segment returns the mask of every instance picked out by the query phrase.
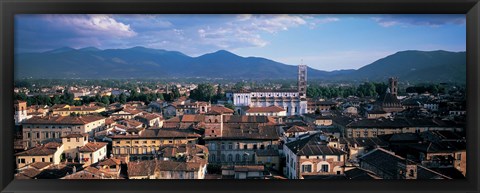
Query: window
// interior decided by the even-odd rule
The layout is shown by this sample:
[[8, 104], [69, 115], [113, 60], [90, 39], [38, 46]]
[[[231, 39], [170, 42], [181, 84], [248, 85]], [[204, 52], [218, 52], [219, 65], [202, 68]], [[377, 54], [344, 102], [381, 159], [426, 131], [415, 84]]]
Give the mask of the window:
[[172, 144], [174, 142], [171, 140], [170, 139], [169, 144]]
[[21, 159], [19, 159], [18, 162], [21, 163], [25, 163], [25, 159], [23, 158]]
[[80, 141], [79, 138], [76, 138], [76, 142], [79, 142]]
[[143, 144], [147, 144], [147, 141], [142, 141]]
[[32, 158], [32, 163], [35, 162], [35, 158]]
[[260, 149], [265, 149], [265, 146], [262, 144], [260, 147]]
[[224, 154], [221, 154], [221, 161], [224, 162], [226, 161], [225, 156]]
[[253, 149], [257, 149], [257, 144], [254, 144], [253, 147]]
[[151, 141], [152, 144], [155, 144], [157, 142], [155, 141]]
[[231, 150], [233, 149], [233, 144], [231, 143], [230, 142], [228, 146], [230, 151]]
[[67, 138], [67, 142], [70, 142], [70, 138]]
[[236, 154], [235, 156], [235, 160], [238, 162], [240, 162], [240, 154]]
[[245, 144], [243, 148], [244, 149], [248, 149], [248, 146]]
[[321, 172], [328, 172], [329, 170], [329, 165], [325, 164], [322, 164], [321, 167]]
[[42, 162], [45, 162], [45, 158], [42, 158]]
[[134, 141], [135, 144], [139, 144], [139, 141]]
[[36, 134], [36, 138], [40, 138], [40, 133], [38, 131]]
[[457, 160], [461, 160], [461, 154], [457, 154]]
[[127, 144], [130, 144], [130, 141], [126, 141]]
[[232, 154], [229, 154], [228, 157], [228, 162], [232, 162], [233, 161], [233, 157]]
[[116, 144], [120, 144], [120, 141], [115, 141]]
[[302, 172], [312, 172], [312, 165], [302, 165]]
[[341, 161], [341, 156], [339, 154], [337, 157], [337, 161]]

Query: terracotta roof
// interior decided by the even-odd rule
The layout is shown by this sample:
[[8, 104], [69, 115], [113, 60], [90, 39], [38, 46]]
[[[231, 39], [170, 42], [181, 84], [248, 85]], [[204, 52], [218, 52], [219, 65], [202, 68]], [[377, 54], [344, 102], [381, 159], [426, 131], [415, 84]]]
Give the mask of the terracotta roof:
[[286, 110], [282, 108], [277, 106], [270, 106], [268, 107], [251, 107], [245, 112], [250, 113], [261, 113], [278, 112], [276, 113], [281, 112]]
[[141, 139], [150, 138], [166, 138], [170, 139], [175, 138], [197, 138], [202, 136], [198, 134], [196, 134], [193, 130], [187, 129], [166, 128], [156, 128], [152, 129], [146, 129], [142, 131], [139, 135], [115, 135], [111, 137], [114, 138], [137, 138]]
[[292, 152], [298, 156], [320, 155], [346, 155], [347, 153], [337, 148], [331, 147], [327, 145], [324, 141], [320, 140], [320, 135], [313, 135], [302, 139], [288, 143], [286, 145]]
[[156, 114], [150, 113], [145, 113], [142, 115], [136, 117], [140, 118], [145, 119], [150, 121], [151, 120], [158, 118], [160, 118], [160, 116]]
[[69, 106], [68, 108], [64, 107], [59, 107], [61, 108], [54, 109], [54, 111], [96, 111], [102, 109], [104, 109], [104, 107], [92, 106]]
[[102, 161], [97, 165], [102, 166], [112, 166], [119, 165], [121, 164], [121, 160], [119, 159], [113, 158], [109, 158], [109, 159]]
[[71, 174], [66, 176], [63, 178], [61, 179], [116, 179], [116, 176], [113, 175], [102, 171], [94, 167], [88, 167], [82, 170]]
[[60, 137], [62, 138], [79, 138], [86, 137], [89, 135], [86, 133], [82, 134], [74, 133], [75, 134], [70, 134], [63, 136]]
[[33, 168], [28, 168], [23, 170], [19, 173], [15, 175], [15, 179], [34, 179], [37, 175], [41, 173], [43, 171]]
[[14, 154], [17, 156], [41, 156], [50, 155], [54, 154], [57, 150], [57, 147], [60, 147], [62, 144], [54, 142], [51, 142], [44, 145], [38, 147], [34, 147], [25, 151]]
[[142, 113], [142, 111], [135, 109], [128, 108], [124, 108], [123, 111], [133, 115], [136, 115]]
[[129, 177], [140, 176], [145, 176], [152, 175], [154, 174], [155, 166], [156, 165], [155, 160], [145, 160], [143, 161], [133, 161], [128, 163], [127, 168], [128, 166], [128, 170], [127, 172]]
[[101, 142], [90, 142], [86, 144], [84, 145], [86, 146], [79, 147], [78, 150], [80, 152], [94, 152], [98, 150], [107, 145], [107, 143]]
[[292, 133], [303, 132], [312, 131], [313, 129], [309, 127], [305, 127], [296, 125], [294, 125], [292, 126], [286, 130], [285, 129], [285, 133]]
[[208, 113], [211, 114], [233, 114], [234, 112], [233, 110], [223, 106], [218, 106], [218, 105], [216, 106], [212, 106], [209, 111]]
[[104, 117], [92, 115], [88, 115], [86, 116], [58, 116], [38, 117], [33, 117], [29, 119], [25, 120], [24, 124], [34, 124], [53, 125], [66, 125], [64, 124], [73, 125], [83, 125], [100, 120], [105, 119]]
[[225, 123], [268, 123], [269, 121], [268, 117], [266, 116], [254, 116], [236, 115], [225, 115], [223, 119]]
[[115, 122], [112, 118], [108, 118], [105, 120], [105, 124], [108, 125], [115, 123]]
[[235, 165], [234, 167], [234, 171], [239, 172], [263, 172], [265, 169], [263, 165]]
[[[377, 148], [360, 157], [361, 162], [365, 162], [379, 170], [388, 175], [397, 176], [398, 171], [399, 167], [399, 163], [406, 163], [407, 161], [406, 159], [395, 154], [382, 148]], [[448, 179], [450, 178], [444, 175], [429, 169], [417, 164], [417, 179], [428, 179], [443, 178]]]
[[34, 167], [32, 168], [38, 169], [40, 170], [45, 168], [53, 164], [50, 162], [35, 162], [31, 164], [28, 166]]
[[245, 139], [266, 140], [278, 140], [280, 136], [279, 132], [275, 126], [263, 126], [243, 124], [224, 124], [222, 136], [213, 137], [211, 136], [205, 136], [205, 140], [212, 139]]
[[193, 115], [187, 114], [182, 116], [181, 117], [181, 122], [200, 122], [204, 121], [204, 115], [195, 115], [197, 114]]

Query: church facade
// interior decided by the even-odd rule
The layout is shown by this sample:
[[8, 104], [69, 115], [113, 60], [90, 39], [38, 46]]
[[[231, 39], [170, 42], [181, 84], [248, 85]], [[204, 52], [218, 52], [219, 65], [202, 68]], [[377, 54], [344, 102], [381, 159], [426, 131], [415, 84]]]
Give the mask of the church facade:
[[282, 107], [286, 112], [287, 116], [296, 115], [307, 114], [306, 86], [307, 87], [307, 65], [298, 65], [298, 90], [286, 91], [264, 90], [245, 91], [229, 92], [225, 93], [227, 98], [236, 108], [237, 113], [242, 114], [243, 109], [250, 107], [264, 107], [275, 106]]

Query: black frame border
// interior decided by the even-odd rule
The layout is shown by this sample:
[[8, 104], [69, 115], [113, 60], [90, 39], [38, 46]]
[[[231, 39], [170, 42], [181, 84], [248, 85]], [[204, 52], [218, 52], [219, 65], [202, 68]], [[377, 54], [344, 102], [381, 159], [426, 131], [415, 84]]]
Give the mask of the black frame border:
[[[479, 186], [480, 182], [478, 176], [480, 172], [478, 165], [479, 142], [479, 98], [480, 90], [478, 86], [480, 73], [479, 69], [480, 61], [480, 5], [479, 0], [295, 0], [245, 0], [241, 1], [227, 0], [106, 0], [0, 0], [0, 15], [1, 19], [0, 36], [0, 57], [1, 61], [0, 70], [1, 75], [0, 94], [0, 188], [3, 192], [183, 192], [479, 192]], [[186, 14], [191, 13], [214, 14], [228, 13], [232, 14], [245, 13], [256, 13], [273, 14], [277, 13], [334, 14], [466, 14], [467, 22], [467, 123], [467, 180], [432, 180], [404, 181], [385, 180], [367, 181], [355, 181], [327, 180], [323, 181], [303, 180], [282, 181], [278, 180], [259, 181], [251, 180], [238, 181], [232, 180], [122, 180], [13, 180], [14, 169], [13, 146], [13, 123], [13, 93], [14, 14], [39, 14], [43, 13], [75, 14], [92, 13], [124, 14], [139, 13]]]

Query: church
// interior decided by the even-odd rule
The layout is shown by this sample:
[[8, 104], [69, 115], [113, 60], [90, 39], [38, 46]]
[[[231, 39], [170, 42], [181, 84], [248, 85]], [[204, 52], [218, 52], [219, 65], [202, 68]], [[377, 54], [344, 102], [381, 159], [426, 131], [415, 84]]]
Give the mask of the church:
[[307, 102], [306, 98], [307, 82], [307, 65], [298, 65], [298, 90], [286, 91], [263, 90], [241, 91], [227, 92], [226, 96], [229, 102], [232, 102], [235, 107], [236, 112], [239, 114], [244, 114], [243, 110], [244, 111], [250, 107], [266, 107], [275, 106], [283, 108], [286, 112], [286, 116], [306, 114], [307, 112]]

